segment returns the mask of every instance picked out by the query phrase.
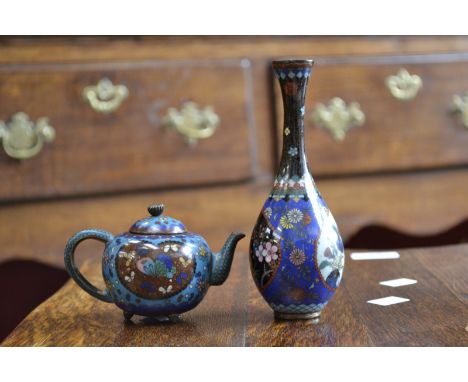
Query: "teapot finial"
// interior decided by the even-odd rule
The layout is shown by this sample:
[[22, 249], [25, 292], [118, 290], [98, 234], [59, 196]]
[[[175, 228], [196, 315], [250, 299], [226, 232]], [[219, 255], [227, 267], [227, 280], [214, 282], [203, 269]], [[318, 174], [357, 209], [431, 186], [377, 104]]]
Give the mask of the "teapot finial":
[[147, 208], [149, 213], [153, 216], [157, 217], [158, 216], [162, 214], [164, 210], [164, 204], [155, 204], [151, 205]]

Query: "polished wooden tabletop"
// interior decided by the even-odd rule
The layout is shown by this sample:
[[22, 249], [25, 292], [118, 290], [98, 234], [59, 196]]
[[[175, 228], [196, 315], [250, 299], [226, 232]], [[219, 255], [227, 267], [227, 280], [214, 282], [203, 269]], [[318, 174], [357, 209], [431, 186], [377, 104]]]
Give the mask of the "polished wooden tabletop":
[[[31, 313], [3, 342], [2, 346], [468, 346], [468, 244], [448, 247], [402, 250], [400, 259], [355, 261], [347, 255], [343, 281], [336, 294], [323, 312], [320, 323], [314, 324], [309, 321], [277, 321], [257, 290], [251, 278], [246, 253], [237, 253], [230, 276], [224, 286], [211, 288], [203, 301], [196, 309], [181, 316], [179, 322], [159, 323], [138, 316], [130, 323], [125, 322], [121, 312], [116, 306], [95, 300], [71, 281]], [[98, 260], [86, 263], [81, 270], [91, 280], [102, 285], [100, 264]], [[396, 296], [411, 299], [407, 302], [388, 306], [369, 305], [368, 300], [388, 296]], [[416, 284], [394, 288], [380, 285], [379, 282], [403, 277], [417, 280]]]

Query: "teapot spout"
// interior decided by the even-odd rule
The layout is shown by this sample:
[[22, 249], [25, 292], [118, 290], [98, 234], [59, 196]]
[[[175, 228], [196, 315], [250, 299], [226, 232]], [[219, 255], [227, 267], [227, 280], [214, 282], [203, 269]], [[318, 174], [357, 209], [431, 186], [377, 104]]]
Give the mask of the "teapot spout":
[[220, 252], [213, 254], [209, 282], [210, 285], [220, 285], [224, 283], [227, 278], [229, 274], [236, 246], [239, 240], [245, 237], [245, 234], [238, 232], [232, 232], [226, 241]]

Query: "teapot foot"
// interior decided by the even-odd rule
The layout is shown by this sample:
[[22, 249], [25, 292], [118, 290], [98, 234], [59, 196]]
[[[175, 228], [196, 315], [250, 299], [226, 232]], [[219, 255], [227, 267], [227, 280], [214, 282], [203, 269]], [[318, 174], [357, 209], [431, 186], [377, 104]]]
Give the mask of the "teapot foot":
[[275, 319], [284, 320], [311, 320], [311, 322], [315, 324], [319, 323], [320, 319], [321, 311], [309, 313], [287, 313], [275, 311], [274, 312]]
[[172, 322], [170, 323], [179, 322], [180, 320], [180, 316], [177, 314], [169, 314], [171, 315], [156, 316], [151, 318], [154, 320], [158, 322]]
[[130, 321], [134, 314], [126, 311], [124, 311], [123, 314], [126, 321]]

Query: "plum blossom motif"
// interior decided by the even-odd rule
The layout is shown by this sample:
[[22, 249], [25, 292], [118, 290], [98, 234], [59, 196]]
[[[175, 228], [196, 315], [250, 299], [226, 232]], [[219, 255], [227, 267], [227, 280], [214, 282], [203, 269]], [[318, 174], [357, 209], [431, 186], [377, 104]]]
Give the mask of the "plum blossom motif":
[[263, 254], [262, 256], [263, 249], [263, 245], [260, 245], [255, 252], [257, 258], [259, 262], [263, 262]]
[[289, 259], [295, 266], [299, 266], [303, 264], [305, 261], [305, 255], [303, 251], [297, 248], [294, 248], [289, 257]]
[[259, 262], [263, 262], [264, 259], [266, 263], [270, 263], [273, 260], [277, 260], [278, 258], [278, 247], [270, 242], [267, 242], [264, 247], [262, 244], [261, 244], [256, 251], [256, 255], [258, 259]]
[[271, 207], [267, 207], [264, 211], [264, 216], [269, 219], [271, 217], [272, 213], [272, 209]]
[[293, 146], [289, 148], [288, 153], [289, 155], [293, 157], [297, 155], [298, 153], [298, 149], [295, 147]]

